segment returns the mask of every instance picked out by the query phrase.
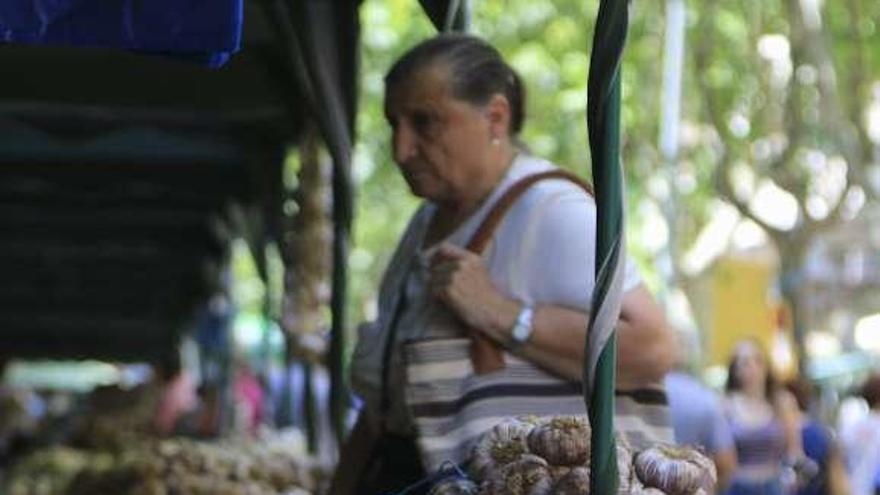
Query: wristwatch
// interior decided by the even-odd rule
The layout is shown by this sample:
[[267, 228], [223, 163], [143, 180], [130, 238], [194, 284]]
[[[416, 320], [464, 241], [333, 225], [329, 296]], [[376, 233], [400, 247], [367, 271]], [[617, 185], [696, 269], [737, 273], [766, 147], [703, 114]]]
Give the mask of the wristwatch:
[[518, 315], [514, 325], [511, 330], [511, 348], [517, 348], [529, 341], [533, 332], [533, 307], [529, 304], [524, 304], [521, 309]]

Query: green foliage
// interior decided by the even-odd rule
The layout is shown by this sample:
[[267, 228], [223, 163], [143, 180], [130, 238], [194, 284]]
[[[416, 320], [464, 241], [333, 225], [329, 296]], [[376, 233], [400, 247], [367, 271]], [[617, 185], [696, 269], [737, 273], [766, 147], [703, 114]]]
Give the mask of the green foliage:
[[[694, 97], [686, 100], [685, 119], [698, 131], [684, 151], [684, 160], [705, 168], [699, 180], [708, 186], [682, 198], [691, 206], [687, 229], [694, 233], [705, 221], [706, 191], [718, 196], [767, 232], [780, 257], [779, 291], [791, 309], [792, 325], [802, 358], [806, 332], [826, 326], [831, 303], [847, 312], [863, 311], [853, 299], [832, 303], [833, 293], [805, 300], [810, 288], [802, 275], [809, 250], [822, 238], [871, 207], [876, 208], [880, 192], [869, 177], [877, 171], [877, 139], [868, 133], [866, 110], [872, 106], [872, 90], [880, 79], [880, 67], [876, 63], [880, 40], [874, 29], [880, 19], [880, 4], [870, 0], [847, 0], [839, 2], [809, 2], [797, 0], [750, 0], [739, 2], [707, 0], [692, 12], [695, 28], [689, 31], [690, 65], [686, 74], [686, 87], [695, 88]], [[755, 201], [762, 188], [775, 198], [768, 201]]]
[[353, 234], [353, 248], [350, 258], [350, 321], [356, 322], [370, 317], [381, 276], [407, 220], [417, 205], [391, 159], [390, 146], [390, 134], [383, 112], [384, 75], [395, 59], [416, 42], [434, 33], [433, 27], [417, 2], [409, 0], [390, 0], [383, 2], [364, 2], [361, 8], [363, 30], [361, 60], [361, 104], [358, 116], [358, 142], [356, 147], [353, 174], [356, 184], [356, 215]]
[[[685, 116], [714, 132], [714, 139], [696, 140], [688, 153], [719, 171], [722, 196], [740, 207], [744, 214], [757, 213], [742, 208], [748, 201], [748, 192], [725, 191], [729, 170], [738, 165], [748, 167], [757, 178], [769, 180], [793, 195], [800, 205], [798, 225], [791, 233], [768, 228], [780, 244], [786, 238], [803, 247], [810, 236], [840, 220], [835, 209], [839, 198], [819, 194], [828, 178], [828, 165], [836, 156], [845, 159], [848, 170], [843, 188], [867, 187], [859, 171], [868, 165], [871, 146], [864, 125], [864, 109], [869, 105], [869, 85], [880, 76], [872, 60], [880, 45], [877, 36], [872, 36], [880, 12], [875, 3], [859, 0], [825, 3], [821, 9], [811, 13], [809, 3], [792, 1], [730, 2], [712, 1], [694, 12], [697, 28], [690, 32], [695, 64], [688, 72], [687, 86], [699, 88], [699, 97], [689, 100]], [[809, 201], [825, 201], [831, 211], [826, 218], [806, 208]]]

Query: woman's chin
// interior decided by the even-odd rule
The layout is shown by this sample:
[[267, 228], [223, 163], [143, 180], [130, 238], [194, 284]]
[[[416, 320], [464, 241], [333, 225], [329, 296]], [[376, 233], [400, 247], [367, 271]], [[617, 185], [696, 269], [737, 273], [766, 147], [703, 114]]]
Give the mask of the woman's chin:
[[428, 182], [418, 177], [407, 177], [406, 180], [412, 194], [417, 197], [430, 200], [435, 196], [436, 191], [433, 190]]

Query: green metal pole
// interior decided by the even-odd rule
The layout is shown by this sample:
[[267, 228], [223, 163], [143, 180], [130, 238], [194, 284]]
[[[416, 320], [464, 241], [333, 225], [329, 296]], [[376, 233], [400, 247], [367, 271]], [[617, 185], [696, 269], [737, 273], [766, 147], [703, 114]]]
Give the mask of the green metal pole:
[[605, 494], [616, 494], [619, 482], [614, 431], [614, 394], [616, 359], [616, 340], [614, 331], [619, 315], [622, 287], [624, 250], [623, 227], [624, 218], [623, 195], [623, 176], [620, 161], [620, 62], [625, 41], [628, 22], [628, 3], [623, 0], [601, 0], [594, 33], [588, 88], [588, 106], [587, 113], [597, 213], [596, 252], [596, 286], [594, 290], [584, 372], [584, 396], [592, 427], [591, 450], [591, 476], [590, 493]]

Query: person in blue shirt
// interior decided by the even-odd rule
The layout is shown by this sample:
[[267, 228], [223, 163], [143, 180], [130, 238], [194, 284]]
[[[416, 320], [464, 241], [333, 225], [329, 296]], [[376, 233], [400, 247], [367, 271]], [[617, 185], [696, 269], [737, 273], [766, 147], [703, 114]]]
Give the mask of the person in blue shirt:
[[718, 487], [722, 489], [726, 485], [736, 467], [737, 461], [732, 433], [722, 410], [719, 398], [716, 393], [707, 387], [696, 378], [681, 371], [673, 371], [666, 375], [665, 383], [676, 444], [696, 447], [710, 457], [715, 464], [718, 474]]
[[804, 485], [798, 488], [797, 495], [842, 495], [850, 493], [846, 472], [840, 447], [831, 429], [824, 425], [821, 420], [810, 414], [810, 410], [814, 394], [814, 386], [804, 378], [799, 378], [786, 383], [786, 387], [796, 399], [801, 414], [799, 419], [803, 447], [805, 455], [810, 459], [815, 462], [818, 467], [817, 475], [806, 481]]
[[679, 351], [676, 369], [666, 375], [664, 384], [666, 389], [675, 440], [678, 445], [695, 447], [701, 450], [712, 459], [716, 466], [718, 477], [717, 489], [720, 493], [727, 484], [736, 468], [737, 460], [733, 436], [722, 407], [719, 395], [704, 384], [687, 369], [690, 358], [698, 354], [695, 340], [684, 334], [678, 333]]

